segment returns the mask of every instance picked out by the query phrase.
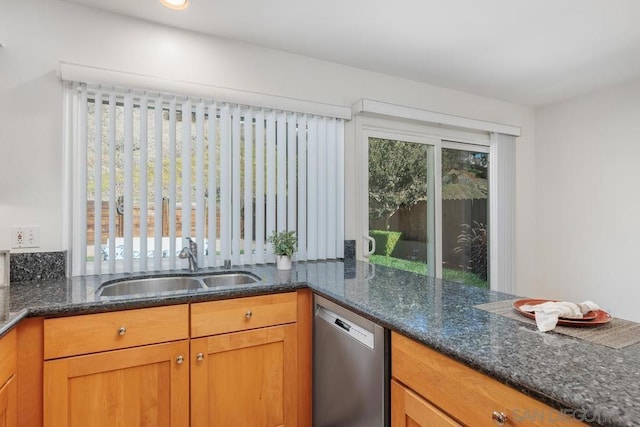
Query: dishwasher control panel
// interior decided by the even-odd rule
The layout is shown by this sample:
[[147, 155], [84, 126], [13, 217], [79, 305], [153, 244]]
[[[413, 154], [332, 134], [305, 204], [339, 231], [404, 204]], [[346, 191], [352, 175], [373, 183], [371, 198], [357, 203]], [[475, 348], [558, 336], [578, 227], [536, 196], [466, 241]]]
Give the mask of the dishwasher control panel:
[[332, 311], [322, 306], [318, 306], [316, 316], [324, 320], [352, 338], [364, 345], [372, 350], [374, 349], [374, 336], [373, 332], [369, 331], [338, 315]]

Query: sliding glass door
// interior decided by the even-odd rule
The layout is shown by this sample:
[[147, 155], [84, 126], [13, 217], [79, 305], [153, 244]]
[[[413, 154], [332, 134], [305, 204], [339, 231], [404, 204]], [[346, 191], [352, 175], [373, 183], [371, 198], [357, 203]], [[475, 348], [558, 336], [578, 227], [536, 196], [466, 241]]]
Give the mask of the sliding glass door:
[[443, 142], [441, 153], [442, 220], [441, 224], [442, 236], [442, 278], [449, 280], [481, 287], [489, 288], [488, 226], [489, 196], [489, 158], [488, 147], [477, 146], [447, 142]]
[[368, 137], [368, 145], [369, 235], [375, 242], [375, 251], [368, 257], [371, 263], [383, 265], [427, 275], [435, 276], [435, 227], [434, 146], [422, 143], [373, 137]]
[[367, 136], [368, 176], [368, 236], [370, 244], [368, 258], [371, 263], [437, 277], [473, 286], [489, 287], [488, 229], [489, 189], [489, 147], [439, 140], [424, 140], [394, 139], [388, 135], [380, 136]]

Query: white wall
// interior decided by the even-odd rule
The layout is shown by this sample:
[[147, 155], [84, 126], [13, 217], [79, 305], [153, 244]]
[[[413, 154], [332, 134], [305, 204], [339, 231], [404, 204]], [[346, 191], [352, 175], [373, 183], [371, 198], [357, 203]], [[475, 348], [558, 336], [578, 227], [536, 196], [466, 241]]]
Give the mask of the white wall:
[[[41, 225], [41, 250], [64, 250], [61, 230], [63, 173], [61, 169], [62, 149], [62, 86], [55, 76], [58, 60], [185, 81], [195, 82], [347, 106], [364, 97], [377, 100], [450, 114], [520, 126], [525, 134], [518, 141], [518, 193], [517, 206], [527, 225], [519, 236], [518, 259], [526, 261], [521, 270], [527, 274], [534, 264], [533, 231], [529, 228], [535, 187], [532, 164], [534, 114], [531, 108], [322, 61], [218, 38], [214, 38], [117, 16], [54, 0], [22, 0], [3, 3], [0, 13], [6, 20], [3, 42], [5, 46], [0, 51], [0, 248], [9, 247], [9, 226], [14, 225]], [[354, 207], [347, 198], [347, 238], [354, 238]], [[348, 186], [356, 181], [348, 168], [346, 180]]]
[[542, 108], [536, 111], [536, 160], [538, 225], [537, 248], [538, 272], [535, 287], [522, 288], [524, 294], [571, 300], [591, 299], [604, 307], [612, 310], [614, 316], [640, 321], [640, 312], [636, 303], [640, 298], [640, 192], [638, 188], [640, 181], [640, 80], [634, 82]]

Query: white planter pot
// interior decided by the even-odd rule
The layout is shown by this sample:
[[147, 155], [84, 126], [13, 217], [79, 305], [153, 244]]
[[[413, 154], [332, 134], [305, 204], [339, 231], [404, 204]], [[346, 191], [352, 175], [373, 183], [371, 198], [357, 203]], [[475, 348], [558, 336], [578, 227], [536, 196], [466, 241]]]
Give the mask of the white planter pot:
[[277, 269], [280, 270], [290, 270], [292, 266], [292, 258], [288, 256], [283, 256], [277, 255], [276, 258]]

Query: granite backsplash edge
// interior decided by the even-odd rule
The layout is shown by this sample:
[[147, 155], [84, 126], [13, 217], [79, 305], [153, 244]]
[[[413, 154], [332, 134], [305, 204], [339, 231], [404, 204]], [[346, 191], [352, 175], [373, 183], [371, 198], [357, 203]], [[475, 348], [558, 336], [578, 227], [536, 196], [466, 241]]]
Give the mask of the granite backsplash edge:
[[58, 251], [55, 252], [10, 253], [10, 282], [29, 282], [43, 280], [56, 280], [66, 278], [67, 251]]

